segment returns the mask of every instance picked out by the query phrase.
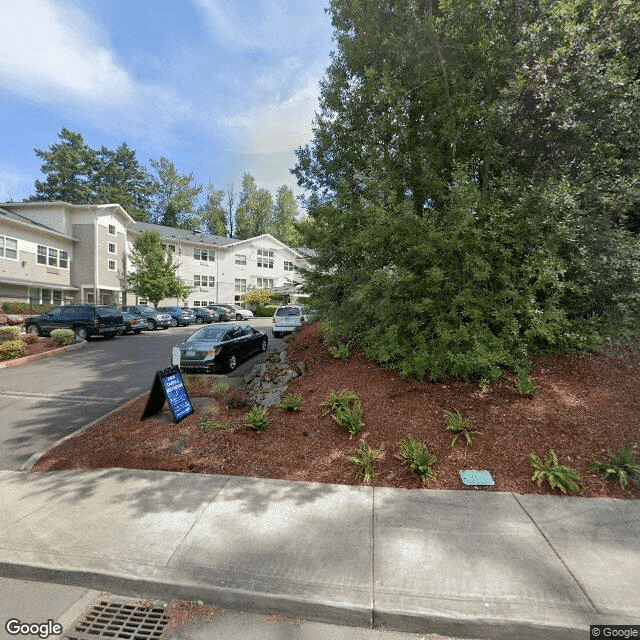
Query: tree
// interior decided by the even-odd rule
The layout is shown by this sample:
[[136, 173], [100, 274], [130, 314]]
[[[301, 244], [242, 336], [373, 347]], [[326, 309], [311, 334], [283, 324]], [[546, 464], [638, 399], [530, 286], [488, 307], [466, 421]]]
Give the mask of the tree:
[[229, 237], [234, 237], [235, 225], [235, 206], [236, 196], [233, 183], [227, 187], [225, 204], [226, 210], [226, 218], [228, 233]]
[[316, 255], [306, 273], [307, 288], [323, 311], [328, 332], [360, 342], [366, 354], [407, 374], [491, 378], [540, 351], [585, 347], [597, 334], [597, 327], [621, 317], [639, 318], [640, 248], [624, 227], [638, 201], [637, 155], [628, 151], [637, 144], [640, 92], [637, 69], [639, 11], [631, 1], [576, 0], [490, 2], [407, 0], [372, 5], [356, 0], [333, 0], [330, 7], [337, 48], [324, 82], [312, 143], [298, 150], [295, 171], [299, 185], [311, 192], [306, 204], [310, 220], [299, 226]]
[[82, 135], [63, 127], [58, 137], [61, 142], [50, 144], [48, 152], [35, 148], [36, 155], [44, 160], [40, 170], [47, 176], [45, 181], [36, 180], [35, 185], [36, 193], [29, 200], [65, 201], [72, 204], [85, 204], [93, 202], [94, 194], [94, 184], [93, 177], [98, 160], [96, 152], [86, 144]]
[[255, 289], [246, 293], [242, 295], [242, 301], [247, 304], [252, 304], [259, 308], [263, 307], [271, 303], [272, 293], [268, 288], [264, 289]]
[[273, 199], [268, 189], [258, 188], [254, 177], [246, 172], [243, 177], [239, 201], [235, 216], [236, 238], [244, 239], [270, 232], [273, 214]]
[[227, 212], [223, 203], [223, 199], [225, 196], [225, 191], [216, 189], [213, 184], [209, 184], [205, 204], [198, 209], [197, 215], [201, 223], [201, 228], [204, 232], [216, 235], [224, 236], [227, 230], [226, 223]]
[[129, 257], [134, 270], [127, 274], [127, 291], [132, 292], [139, 296], [152, 302], [156, 308], [160, 300], [167, 298], [185, 299], [193, 289], [183, 282], [177, 274], [178, 263], [174, 262], [172, 253], [164, 251], [162, 247], [163, 237], [156, 231], [146, 231], [136, 235], [133, 240], [133, 247]]
[[121, 205], [133, 219], [140, 221], [148, 221], [154, 185], [150, 175], [144, 167], [138, 162], [135, 152], [124, 142], [114, 151], [103, 146], [97, 153], [96, 169], [91, 178], [94, 194], [92, 201], [97, 204], [117, 203]]
[[193, 229], [193, 215], [196, 209], [196, 201], [203, 189], [202, 185], [192, 184], [194, 180], [194, 174], [190, 173], [182, 175], [178, 174], [175, 165], [165, 157], [161, 157], [160, 160], [150, 160], [151, 164], [157, 175], [154, 191], [152, 215], [152, 222], [172, 227], [189, 228], [184, 226], [185, 220]]
[[298, 210], [296, 199], [292, 189], [286, 185], [282, 185], [278, 190], [276, 194], [276, 198], [271, 229], [271, 233], [282, 242], [290, 246], [300, 246], [302, 238], [296, 227], [296, 217]]

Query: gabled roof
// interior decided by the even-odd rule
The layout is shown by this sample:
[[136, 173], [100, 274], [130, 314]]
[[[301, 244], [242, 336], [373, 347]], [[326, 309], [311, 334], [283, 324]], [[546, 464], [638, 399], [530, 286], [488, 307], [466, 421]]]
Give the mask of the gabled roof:
[[29, 218], [13, 211], [7, 208], [8, 205], [2, 205], [0, 208], [0, 223], [3, 219], [10, 220], [22, 226], [28, 227], [67, 239], [74, 241], [78, 240], [70, 236]]
[[234, 239], [216, 235], [196, 232], [190, 230], [177, 228], [156, 224], [140, 222], [135, 222], [128, 228], [136, 232], [156, 231], [164, 238], [168, 240], [172, 239], [199, 244], [204, 244], [222, 246], [226, 246], [233, 243]]
[[241, 240], [234, 238], [228, 239], [232, 242], [227, 246], [237, 246], [246, 243], [253, 243], [262, 239], [267, 239], [273, 242], [282, 247], [290, 250], [298, 256], [302, 258], [302, 254], [296, 249], [286, 244], [279, 240], [269, 233], [261, 234], [261, 235]]
[[135, 221], [133, 219], [122, 206], [116, 203], [104, 204], [74, 204], [63, 201], [42, 201], [34, 200], [29, 201], [10, 203], [4, 203], [0, 206], [7, 207], [11, 207], [12, 204], [24, 208], [41, 208], [49, 206], [61, 206], [71, 210], [75, 209], [104, 210], [111, 210], [117, 212], [123, 219], [127, 225]]

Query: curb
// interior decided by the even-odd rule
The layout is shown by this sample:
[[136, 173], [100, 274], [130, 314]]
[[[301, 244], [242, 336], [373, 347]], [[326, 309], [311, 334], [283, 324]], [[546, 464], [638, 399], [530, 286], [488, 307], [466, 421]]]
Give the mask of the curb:
[[67, 351], [77, 348], [82, 347], [86, 345], [86, 341], [83, 341], [41, 353], [9, 360], [0, 364], [0, 369], [10, 368], [31, 362], [58, 355], [62, 355]]
[[37, 460], [50, 450], [56, 447], [65, 441], [81, 433], [96, 424], [104, 420], [109, 416], [113, 414], [141, 398], [149, 394], [145, 393], [128, 400], [121, 405], [71, 433], [61, 438], [43, 450], [34, 454], [20, 467], [18, 471], [30, 472]]

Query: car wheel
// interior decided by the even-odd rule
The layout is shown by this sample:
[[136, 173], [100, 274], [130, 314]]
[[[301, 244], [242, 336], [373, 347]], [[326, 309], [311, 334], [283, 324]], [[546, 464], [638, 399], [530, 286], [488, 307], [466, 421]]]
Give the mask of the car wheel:
[[139, 334], [143, 331], [141, 330], [135, 330], [134, 333], [136, 335], [141, 335]]
[[40, 331], [38, 325], [34, 324], [32, 324], [27, 327], [26, 331], [29, 335], [30, 334], [38, 336], [40, 335]]
[[117, 333], [118, 336], [121, 336], [125, 334], [126, 332], [126, 330], [119, 330]]
[[236, 314], [235, 318], [236, 318], [237, 322], [238, 321], [242, 320], [242, 315], [240, 314]]
[[104, 334], [104, 338], [105, 340], [112, 339], [115, 337], [116, 333], [114, 332], [115, 333], [110, 333]]
[[280, 337], [280, 333], [275, 331], [271, 332], [273, 333], [274, 338], [278, 338]]
[[196, 319], [196, 323], [198, 324], [202, 324], [204, 323], [204, 319], [201, 317], [197, 317]]
[[264, 337], [261, 342], [261, 350], [262, 352], [266, 351], [268, 343], [268, 341], [266, 337]]
[[156, 321], [151, 318], [150, 317], [147, 321], [147, 325], [149, 329], [150, 330], [154, 331], [157, 330], [157, 325]]
[[228, 357], [227, 362], [227, 368], [229, 371], [233, 371], [236, 369], [237, 365], [237, 359], [235, 355], [236, 354], [232, 354]]
[[88, 337], [87, 332], [85, 327], [79, 327], [75, 329], [75, 337], [80, 340], [85, 341], [89, 338]]
[[179, 325], [178, 320], [172, 317], [171, 322], [171, 326], [173, 327], [177, 327]]

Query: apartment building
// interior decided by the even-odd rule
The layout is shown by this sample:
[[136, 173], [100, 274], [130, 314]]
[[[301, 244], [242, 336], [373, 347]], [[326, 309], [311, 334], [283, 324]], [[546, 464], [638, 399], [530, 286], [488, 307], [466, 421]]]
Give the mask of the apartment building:
[[270, 288], [274, 293], [274, 298], [293, 303], [302, 298], [301, 279], [295, 267], [307, 264], [303, 253], [284, 244], [269, 234], [241, 240], [134, 221], [119, 204], [73, 205], [61, 202], [0, 203], [0, 301], [20, 301], [35, 304], [65, 304], [82, 302], [110, 304], [134, 304], [145, 301], [125, 291], [125, 279], [129, 263], [128, 257], [135, 234], [154, 229], [162, 236], [165, 249], [175, 255], [178, 266], [178, 274], [193, 290], [185, 300], [168, 299], [160, 302], [165, 305], [203, 306], [217, 302], [240, 304], [242, 294], [255, 288]]

